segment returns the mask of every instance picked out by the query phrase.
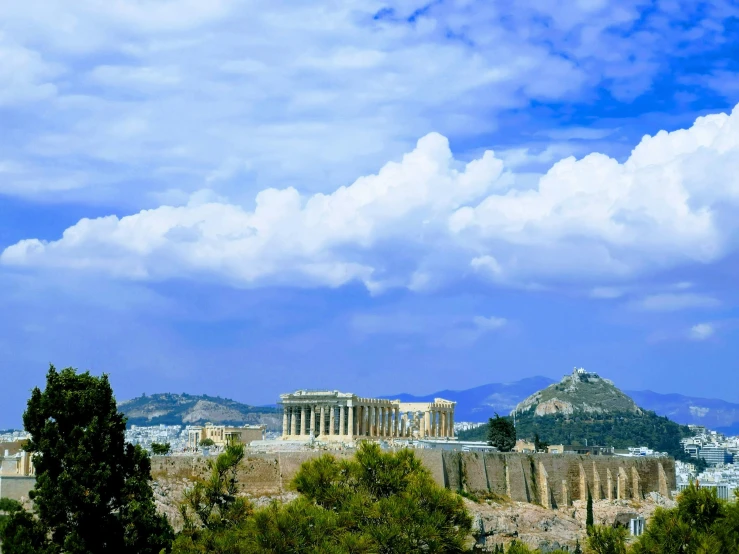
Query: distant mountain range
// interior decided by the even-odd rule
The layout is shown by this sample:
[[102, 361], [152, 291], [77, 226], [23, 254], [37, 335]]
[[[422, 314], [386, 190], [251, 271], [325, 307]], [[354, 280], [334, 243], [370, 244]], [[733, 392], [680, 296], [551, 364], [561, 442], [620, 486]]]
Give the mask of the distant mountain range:
[[[201, 424], [207, 422], [238, 425], [249, 423], [266, 424], [269, 430], [281, 430], [281, 411], [275, 406], [252, 406], [224, 398], [199, 395], [162, 393], [139, 397], [119, 403], [119, 407], [128, 417], [128, 425], [187, 424]], [[439, 397], [457, 402], [455, 417], [456, 421], [484, 422], [496, 412], [500, 415], [507, 415], [520, 403], [538, 391], [545, 389], [557, 381], [546, 377], [538, 376], [507, 383], [494, 383], [463, 390], [444, 390], [421, 396], [406, 394], [387, 395], [382, 398], [397, 399], [408, 402], [424, 402]], [[662, 394], [649, 391], [624, 391], [639, 407], [653, 411], [678, 423], [702, 425], [729, 434], [739, 434], [739, 405], [721, 400], [690, 397], [677, 394]]]
[[[507, 383], [488, 384], [464, 390], [445, 390], [422, 396], [407, 394], [388, 395], [383, 397], [412, 402], [428, 401], [438, 397], [456, 401], [455, 421], [483, 422], [496, 413], [500, 415], [507, 415], [520, 403], [533, 394], [557, 382], [547, 377], [538, 376]], [[624, 391], [639, 407], [655, 412], [659, 415], [665, 416], [678, 423], [700, 425], [729, 434], [739, 434], [739, 404], [721, 400], [692, 397], [676, 394], [663, 394], [650, 391]]]

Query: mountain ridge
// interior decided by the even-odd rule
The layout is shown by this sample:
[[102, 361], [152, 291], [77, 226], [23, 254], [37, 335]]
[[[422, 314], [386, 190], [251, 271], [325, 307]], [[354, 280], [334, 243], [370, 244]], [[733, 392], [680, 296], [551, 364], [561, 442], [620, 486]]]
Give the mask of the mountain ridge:
[[137, 425], [141, 426], [165, 424], [172, 425], [190, 425], [203, 424], [207, 422], [230, 425], [263, 424], [272, 432], [281, 429], [282, 419], [280, 409], [270, 406], [252, 406], [226, 398], [197, 395], [169, 393], [156, 393], [118, 402], [118, 407], [128, 417], [127, 425]]
[[[667, 417], [680, 424], [702, 425], [714, 430], [728, 434], [739, 434], [739, 403], [734, 403], [724, 400], [689, 396], [676, 393], [659, 393], [647, 390], [643, 391], [623, 390], [622, 392], [632, 398], [639, 407]], [[502, 402], [500, 396], [481, 394], [487, 390], [494, 391], [504, 383], [496, 383], [478, 386], [470, 389], [440, 391], [421, 396], [415, 396], [407, 394], [383, 395], [382, 398], [421, 401], [441, 397], [457, 402], [454, 421], [485, 422], [496, 413], [500, 415], [507, 414], [528, 396], [557, 382], [547, 377], [536, 376], [505, 384], [507, 395]]]

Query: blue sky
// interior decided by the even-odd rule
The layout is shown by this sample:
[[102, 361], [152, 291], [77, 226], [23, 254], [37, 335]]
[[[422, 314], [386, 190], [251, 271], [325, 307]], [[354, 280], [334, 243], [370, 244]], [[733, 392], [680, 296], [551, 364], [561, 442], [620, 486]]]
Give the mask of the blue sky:
[[578, 2], [391, 1], [293, 2], [217, 0], [79, 1], [29, 0], [0, 4], [0, 202], [1, 366], [0, 427], [17, 426], [31, 387], [42, 383], [48, 363], [110, 373], [118, 398], [163, 391], [214, 394], [256, 404], [273, 403], [280, 392], [303, 387], [332, 387], [369, 395], [461, 388], [537, 375], [559, 377], [576, 365], [599, 372], [625, 387], [739, 400], [737, 281], [739, 274], [739, 116], [738, 9], [729, 2]]

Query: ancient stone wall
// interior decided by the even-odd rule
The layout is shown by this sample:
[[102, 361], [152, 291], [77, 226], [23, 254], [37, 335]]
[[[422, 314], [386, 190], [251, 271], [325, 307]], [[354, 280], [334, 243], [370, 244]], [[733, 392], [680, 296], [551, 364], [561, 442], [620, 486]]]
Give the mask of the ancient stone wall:
[[[415, 453], [439, 485], [455, 490], [464, 490], [476, 493], [487, 492], [509, 496], [514, 500], [556, 507], [570, 504], [572, 500], [585, 500], [589, 491], [595, 500], [608, 498], [608, 474], [612, 475], [610, 496], [616, 500], [619, 491], [624, 499], [639, 498], [653, 491], [663, 494], [676, 488], [674, 459], [668, 458], [653, 458], [556, 454], [480, 453], [418, 449]], [[239, 471], [238, 478], [243, 490], [253, 495], [277, 495], [289, 490], [291, 481], [303, 463], [322, 453], [321, 452], [291, 452], [248, 454]], [[206, 459], [202, 457], [158, 456], [152, 459], [152, 472], [155, 477], [189, 477], [206, 474]], [[352, 451], [332, 453], [339, 458], [352, 456]]]
[[17, 476], [0, 476], [0, 498], [8, 498], [19, 501], [27, 500], [29, 495], [30, 490], [35, 486], [35, 477]]

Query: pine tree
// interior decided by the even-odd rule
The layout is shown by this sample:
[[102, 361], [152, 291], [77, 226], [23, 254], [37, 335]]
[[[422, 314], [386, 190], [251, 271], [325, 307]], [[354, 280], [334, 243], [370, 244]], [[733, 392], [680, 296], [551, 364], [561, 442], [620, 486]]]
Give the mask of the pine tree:
[[573, 553], [574, 554], [583, 554], [581, 546], [579, 542], [579, 539], [577, 539], [576, 542], [575, 549]]
[[150, 484], [150, 461], [146, 452], [138, 446], [125, 443], [125, 417], [118, 410], [107, 376], [95, 377], [88, 372], [79, 374], [71, 367], [58, 372], [52, 365], [48, 371], [45, 391], [34, 389], [23, 417], [24, 427], [31, 437], [26, 448], [32, 453], [36, 472], [36, 484], [30, 495], [34, 502], [33, 513], [22, 510], [15, 511], [5, 524], [2, 535], [3, 551], [7, 554], [19, 554], [28, 552], [78, 554], [157, 554], [163, 549], [169, 549], [173, 535], [172, 530], [165, 517], [157, 513]]
[[490, 418], [488, 426], [488, 443], [493, 446], [497, 447], [500, 452], [509, 452], [515, 447], [516, 441], [516, 430], [512, 420], [508, 417], [501, 418], [496, 412], [494, 418]]

